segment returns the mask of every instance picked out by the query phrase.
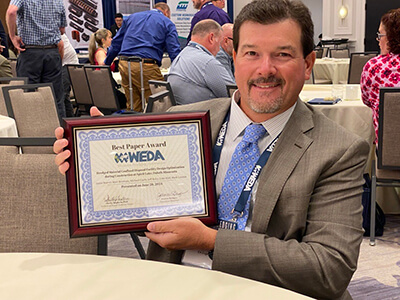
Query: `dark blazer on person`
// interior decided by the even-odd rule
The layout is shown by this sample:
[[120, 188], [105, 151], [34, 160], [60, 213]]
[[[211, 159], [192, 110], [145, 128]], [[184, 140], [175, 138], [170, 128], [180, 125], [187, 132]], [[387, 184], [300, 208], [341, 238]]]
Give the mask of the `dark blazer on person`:
[[110, 30], [112, 34], [112, 38], [115, 36], [119, 28], [117, 26], [115, 22], [110, 28]]
[[[361, 196], [363, 182], [362, 175], [370, 147], [366, 141], [333, 122], [313, 107], [298, 100], [296, 106], [279, 139], [269, 160], [260, 174], [252, 220], [251, 232], [227, 230], [219, 230], [216, 239], [212, 269], [264, 282], [289, 289], [315, 298], [334, 299], [352, 299], [346, 289], [356, 268], [363, 233]], [[210, 110], [212, 137], [214, 143], [227, 112], [230, 107], [230, 99], [221, 98], [182, 106], [174, 106], [170, 111]], [[148, 258], [166, 260], [177, 262], [182, 252], [167, 252], [153, 242], [149, 247]]]
[[6, 34], [2, 23], [0, 19], [0, 31], [1, 45], [5, 47], [2, 52], [1, 55], [2, 55], [6, 58], [9, 58], [8, 47], [7, 40], [7, 36]]

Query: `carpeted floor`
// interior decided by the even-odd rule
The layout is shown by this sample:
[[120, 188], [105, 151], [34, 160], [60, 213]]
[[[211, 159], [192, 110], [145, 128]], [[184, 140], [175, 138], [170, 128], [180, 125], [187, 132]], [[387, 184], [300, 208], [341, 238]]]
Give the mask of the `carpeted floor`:
[[[369, 246], [369, 238], [364, 238], [361, 248], [358, 267], [349, 286], [349, 290], [354, 300], [400, 300], [400, 215], [387, 215], [385, 230], [383, 237], [377, 237], [376, 246]], [[136, 250], [129, 234], [121, 234], [119, 235], [110, 235], [108, 238], [108, 255], [113, 256], [139, 258], [138, 254]], [[140, 238], [145, 249], [148, 243], [146, 238]]]
[[389, 300], [400, 299], [400, 215], [387, 215], [384, 233], [382, 237], [377, 237], [375, 246], [369, 246], [369, 238], [364, 238], [361, 248], [358, 267], [349, 286], [349, 290], [354, 300]]

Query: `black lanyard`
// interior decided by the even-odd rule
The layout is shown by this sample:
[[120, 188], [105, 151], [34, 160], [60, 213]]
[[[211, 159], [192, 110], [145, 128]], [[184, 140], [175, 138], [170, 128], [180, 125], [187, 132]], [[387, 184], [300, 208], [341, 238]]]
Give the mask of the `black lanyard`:
[[[273, 150], [275, 145], [279, 138], [280, 133], [269, 145], [260, 156], [244, 186], [242, 191], [236, 204], [232, 212], [240, 216], [243, 214], [248, 198], [252, 191], [254, 184], [257, 180], [260, 174], [262, 169], [267, 162]], [[229, 110], [222, 125], [215, 145], [213, 151], [213, 155], [214, 175], [217, 175], [221, 154], [223, 145], [225, 141], [230, 115], [230, 112]]]

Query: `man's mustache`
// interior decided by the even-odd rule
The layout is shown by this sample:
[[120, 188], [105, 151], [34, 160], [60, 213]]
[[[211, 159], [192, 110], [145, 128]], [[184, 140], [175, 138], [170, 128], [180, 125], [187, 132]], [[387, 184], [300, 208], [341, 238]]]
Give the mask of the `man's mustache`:
[[248, 85], [250, 86], [254, 84], [282, 84], [283, 82], [282, 80], [273, 76], [268, 76], [270, 77], [260, 77], [256, 79], [251, 79], [248, 81]]

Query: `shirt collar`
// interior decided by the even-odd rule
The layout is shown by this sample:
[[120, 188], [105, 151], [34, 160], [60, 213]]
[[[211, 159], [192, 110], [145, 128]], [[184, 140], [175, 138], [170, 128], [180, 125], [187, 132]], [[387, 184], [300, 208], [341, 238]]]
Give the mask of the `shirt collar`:
[[222, 51], [225, 55], [226, 56], [231, 59], [233, 59], [232, 56], [229, 55], [224, 49], [225, 48], [220, 47], [220, 51]]
[[211, 52], [206, 48], [202, 45], [198, 43], [191, 41], [190, 41], [187, 46], [188, 46], [199, 49], [200, 50], [202, 50], [208, 54], [213, 56]]
[[[238, 90], [232, 95], [231, 106], [231, 113], [230, 120], [235, 120], [235, 122], [230, 122], [229, 127], [231, 127], [234, 139], [235, 139], [244, 134], [245, 128], [250, 124], [254, 123], [242, 110], [239, 106], [240, 93]], [[284, 112], [272, 118], [261, 123], [268, 133], [272, 139], [275, 139], [282, 131], [293, 112], [296, 106], [296, 102], [294, 105]]]
[[200, 9], [202, 9], [207, 6], [213, 3], [211, 1], [207, 1], [209, 2], [204, 3]]

